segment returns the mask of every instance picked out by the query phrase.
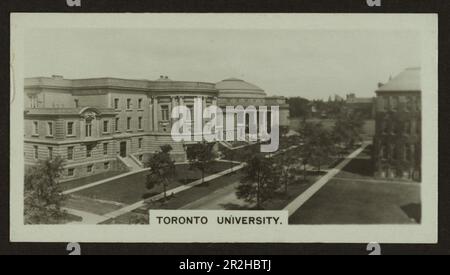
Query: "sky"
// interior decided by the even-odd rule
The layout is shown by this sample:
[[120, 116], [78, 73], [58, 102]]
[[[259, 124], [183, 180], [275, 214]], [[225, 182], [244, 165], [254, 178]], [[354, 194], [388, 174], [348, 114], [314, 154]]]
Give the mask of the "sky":
[[373, 97], [379, 82], [385, 82], [406, 68], [420, 66], [421, 62], [420, 36], [414, 31], [370, 31], [354, 30], [336, 31], [322, 30], [209, 30], [187, 29], [183, 30], [167, 29], [85, 29], [35, 29], [26, 33], [25, 46], [25, 77], [61, 75], [68, 79], [106, 77], [155, 80], [161, 75], [166, 75], [173, 80], [188, 81], [217, 82], [232, 77], [239, 78], [259, 86], [269, 94], [289, 97], [298, 96], [310, 99], [326, 99], [336, 94], [342, 96], [352, 92], [361, 97]]

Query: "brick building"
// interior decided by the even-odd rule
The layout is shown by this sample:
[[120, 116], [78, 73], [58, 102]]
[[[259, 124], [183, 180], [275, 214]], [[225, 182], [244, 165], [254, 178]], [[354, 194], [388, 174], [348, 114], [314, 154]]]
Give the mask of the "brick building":
[[374, 154], [375, 172], [376, 176], [382, 178], [399, 179], [421, 181], [421, 156], [422, 152], [421, 145], [421, 93], [420, 68], [409, 68], [390, 80], [385, 84], [380, 84], [379, 88], [376, 92], [377, 96], [376, 101], [376, 134], [374, 138]]

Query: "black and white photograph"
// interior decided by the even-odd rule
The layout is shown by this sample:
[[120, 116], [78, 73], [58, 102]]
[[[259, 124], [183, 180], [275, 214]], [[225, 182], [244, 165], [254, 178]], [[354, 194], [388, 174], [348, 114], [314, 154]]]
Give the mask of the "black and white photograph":
[[87, 242], [203, 242], [212, 241], [235, 242], [370, 242], [372, 238], [398, 243], [435, 243], [437, 239], [437, 23], [434, 15], [384, 15], [216, 14], [131, 14], [125, 15], [49, 14], [14, 14], [12, 18], [12, 67], [11, 150], [11, 237], [18, 241], [63, 241], [71, 236]]

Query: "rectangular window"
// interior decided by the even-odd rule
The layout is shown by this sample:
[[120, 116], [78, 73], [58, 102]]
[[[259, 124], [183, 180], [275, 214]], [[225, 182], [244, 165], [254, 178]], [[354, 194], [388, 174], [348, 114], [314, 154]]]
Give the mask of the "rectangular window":
[[104, 155], [108, 155], [108, 143], [104, 143], [103, 146], [103, 153]]
[[412, 125], [411, 121], [406, 121], [405, 124], [405, 134], [410, 135], [411, 135], [412, 131]]
[[85, 133], [86, 133], [86, 137], [91, 137], [92, 135], [92, 126], [91, 122], [86, 122]]
[[390, 106], [389, 97], [385, 96], [386, 97], [382, 97], [381, 100], [383, 108], [383, 109], [385, 112], [389, 111]]
[[47, 127], [47, 135], [51, 137], [53, 136], [53, 122], [48, 122]]
[[36, 121], [34, 121], [33, 124], [33, 134], [34, 136], [38, 136], [39, 134], [39, 123]]
[[143, 144], [143, 140], [144, 139], [140, 138], [138, 140], [138, 148], [141, 149], [142, 149]]
[[105, 162], [104, 165], [104, 170], [109, 170], [110, 168], [110, 163], [109, 162]]
[[383, 132], [384, 134], [388, 134], [390, 131], [390, 123], [388, 121], [384, 121], [383, 128]]
[[39, 159], [39, 147], [37, 146], [32, 147], [34, 148], [34, 159], [37, 159], [35, 160]]
[[103, 120], [103, 133], [109, 133], [109, 121], [105, 120], [104, 122]]
[[169, 106], [167, 105], [162, 105], [161, 108], [161, 112], [162, 120], [164, 121], [168, 121], [169, 119]]
[[53, 148], [52, 147], [48, 147], [48, 153], [49, 159], [53, 159]]
[[114, 107], [116, 110], [119, 109], [119, 100], [120, 99], [116, 98], [114, 100]]
[[131, 99], [127, 99], [127, 109], [130, 110], [132, 106], [131, 101]]
[[89, 165], [88, 167], [87, 165], [87, 171], [88, 173], [92, 173], [93, 171], [93, 165]]
[[119, 126], [120, 120], [121, 119], [117, 118], [115, 120], [115, 131], [118, 132], [119, 132]]
[[405, 159], [403, 160], [407, 161], [410, 161], [411, 159], [411, 145], [407, 144], [406, 144], [404, 148], [405, 152], [404, 150], [405, 154]]
[[409, 96], [408, 96], [406, 100], [407, 101], [406, 104], [406, 111], [409, 112], [413, 111], [414, 104], [413, 102], [413, 98]]
[[74, 170], [75, 169], [71, 168], [67, 170], [69, 171], [67, 173], [68, 177], [73, 177], [74, 175]]
[[138, 109], [142, 109], [142, 105], [143, 99], [139, 99], [138, 102]]
[[92, 157], [93, 145], [86, 145], [86, 157], [88, 158]]
[[131, 130], [131, 117], [128, 117], [127, 120], [127, 130]]
[[140, 117], [138, 119], [138, 126], [139, 130], [142, 130], [143, 129], [143, 125], [142, 124], [143, 119], [144, 118]]
[[74, 122], [68, 122], [67, 125], [67, 136], [73, 136], [74, 132]]
[[69, 160], [73, 160], [74, 156], [74, 147], [68, 147], [67, 152], [67, 159]]
[[390, 152], [391, 150], [390, 155], [392, 160], [396, 160], [398, 159], [397, 156], [397, 150], [395, 145], [391, 145], [390, 148]]
[[398, 111], [399, 101], [399, 97], [397, 96], [393, 96], [392, 99], [392, 111], [396, 112]]

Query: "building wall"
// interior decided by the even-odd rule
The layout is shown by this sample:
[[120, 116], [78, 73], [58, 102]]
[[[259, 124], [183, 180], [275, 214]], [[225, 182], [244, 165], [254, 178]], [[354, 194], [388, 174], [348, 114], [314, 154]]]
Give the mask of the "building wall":
[[[194, 98], [202, 98], [204, 108], [214, 104], [221, 106], [280, 105], [280, 125], [289, 125], [289, 111], [284, 98], [273, 98], [267, 99], [263, 97], [249, 98], [218, 98], [218, 92], [211, 83], [184, 82], [154, 82], [107, 79], [67, 80], [60, 77], [27, 79], [25, 107], [43, 111], [25, 114], [25, 158], [27, 165], [35, 165], [38, 160], [47, 160], [50, 156], [50, 147], [53, 157], [60, 156], [66, 160], [64, 180], [72, 179], [110, 171], [121, 171], [127, 169], [118, 158], [121, 148], [121, 143], [126, 142], [127, 155], [131, 155], [144, 162], [164, 145], [169, 144], [173, 147], [172, 156], [176, 162], [186, 162], [185, 145], [172, 141], [171, 132], [172, 122], [171, 115], [173, 107], [182, 104], [186, 106], [194, 105]], [[92, 133], [90, 137], [86, 136], [86, 120], [91, 121]], [[53, 136], [47, 136], [47, 122], [53, 122]], [[73, 122], [73, 134], [68, 136], [68, 122]], [[38, 122], [38, 134], [33, 134], [33, 122]], [[163, 107], [167, 105], [168, 117], [163, 118]], [[103, 121], [108, 121], [108, 131], [103, 131]], [[73, 151], [73, 159], [68, 160], [69, 148]], [[91, 146], [91, 157], [87, 156], [87, 146]], [[108, 151], [104, 153], [103, 144], [108, 144]], [[139, 127], [139, 118], [142, 118], [142, 127]], [[35, 148], [37, 148], [38, 158], [35, 158]], [[130, 129], [126, 126], [130, 118]], [[117, 109], [114, 103], [118, 100]], [[69, 171], [74, 174], [69, 176]], [[150, 88], [154, 84], [155, 89]], [[87, 111], [84, 107], [90, 107]], [[92, 171], [86, 171], [92, 167]]]
[[376, 102], [376, 134], [374, 140], [374, 148], [375, 172], [377, 177], [421, 181], [421, 156], [422, 152], [421, 145], [421, 98], [419, 92], [389, 92], [387, 93], [379, 93]]

